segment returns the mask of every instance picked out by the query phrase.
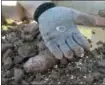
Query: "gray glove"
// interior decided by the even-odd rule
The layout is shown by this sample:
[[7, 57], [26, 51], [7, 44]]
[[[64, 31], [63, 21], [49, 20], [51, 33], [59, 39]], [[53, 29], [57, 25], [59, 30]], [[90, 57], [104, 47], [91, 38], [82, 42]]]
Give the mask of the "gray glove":
[[[80, 56], [78, 57], [83, 57], [84, 53], [84, 49], [87, 50], [89, 50], [89, 44], [87, 40], [83, 37], [77, 28], [75, 23], [74, 22], [76, 18], [77, 15], [75, 10], [75, 12], [73, 12], [73, 9], [71, 9], [64, 7], [55, 7], [46, 11], [40, 16], [38, 22], [39, 20], [39, 25], [40, 31], [46, 45], [52, 53], [57, 59], [62, 59], [64, 57], [69, 60], [71, 60], [73, 57], [73, 55]], [[78, 10], [77, 13], [79, 13]]]

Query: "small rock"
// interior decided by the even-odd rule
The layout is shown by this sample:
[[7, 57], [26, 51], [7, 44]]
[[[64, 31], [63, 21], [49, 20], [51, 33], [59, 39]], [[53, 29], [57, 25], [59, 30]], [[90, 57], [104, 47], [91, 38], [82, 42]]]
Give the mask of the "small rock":
[[37, 74], [35, 78], [36, 81], [41, 81], [42, 78], [40, 74]]
[[4, 36], [2, 36], [2, 40], [5, 40], [6, 37]]
[[7, 57], [4, 61], [4, 66], [7, 70], [8, 69], [12, 66], [12, 59], [9, 57]]
[[31, 85], [29, 83], [23, 80], [22, 81], [22, 85]]
[[26, 44], [18, 48], [18, 53], [21, 57], [26, 58], [27, 57], [31, 57], [35, 55], [36, 53], [36, 47], [32, 45], [30, 45]]
[[81, 68], [81, 72], [85, 73], [89, 72], [88, 71], [87, 67], [83, 66]]
[[88, 63], [87, 65], [88, 69], [92, 69], [93, 64], [92, 63]]
[[9, 70], [5, 73], [5, 77], [8, 78], [13, 77], [13, 70]]
[[68, 67], [67, 67], [70, 72], [72, 72], [77, 69], [71, 65], [69, 66], [68, 64]]
[[34, 78], [33, 74], [32, 76], [30, 76], [27, 80], [27, 82], [31, 82]]
[[93, 73], [92, 74], [93, 78], [97, 80], [100, 79], [101, 75], [99, 72], [95, 72]]
[[19, 46], [18, 47], [23, 45], [23, 41], [21, 40], [17, 40], [19, 41], [15, 41], [14, 44], [15, 46]]
[[13, 47], [13, 45], [9, 43], [4, 43], [6, 44], [2, 43], [1, 46], [1, 50], [2, 54], [8, 49]]
[[92, 50], [91, 52], [94, 57], [98, 55], [98, 54], [97, 50]]
[[105, 68], [98, 68], [98, 70], [101, 74], [102, 72], [104, 76], [105, 72]]
[[44, 51], [44, 52], [36, 56], [31, 58], [24, 64], [24, 68], [26, 72], [43, 72], [54, 66], [57, 62], [57, 61], [52, 55], [49, 51]]
[[16, 82], [18, 82], [23, 78], [24, 72], [23, 73], [22, 69], [16, 68], [14, 68], [14, 78]]
[[51, 72], [53, 73], [49, 76], [54, 80], [57, 80], [59, 78], [59, 74], [56, 72]]
[[12, 56], [13, 53], [11, 49], [7, 49], [3, 55], [2, 62], [4, 62], [6, 58]]
[[92, 76], [90, 75], [86, 77], [86, 82], [88, 83], [92, 83], [94, 80]]
[[97, 66], [101, 67], [105, 67], [105, 60], [101, 60], [97, 61]]
[[102, 84], [105, 85], [105, 79], [104, 77], [103, 82]]
[[38, 25], [36, 23], [32, 23], [27, 25], [23, 28], [23, 29], [21, 33], [22, 40], [23, 39], [27, 41], [30, 41], [34, 39], [35, 36], [39, 33], [38, 29]]
[[2, 77], [1, 81], [1, 85], [7, 85], [8, 81], [9, 83], [8, 78], [4, 78]]
[[19, 40], [19, 39], [16, 34], [15, 32], [12, 32], [7, 35], [7, 40], [12, 43], [13, 43], [18, 40]]
[[56, 65], [52, 66], [56, 69], [58, 68], [58, 65]]
[[14, 64], [16, 64], [20, 63], [23, 59], [23, 57], [19, 56], [15, 56], [14, 59]]
[[[71, 83], [70, 81], [70, 85], [78, 85], [78, 83], [75, 79], [72, 79]], [[81, 85], [80, 83], [79, 85]]]

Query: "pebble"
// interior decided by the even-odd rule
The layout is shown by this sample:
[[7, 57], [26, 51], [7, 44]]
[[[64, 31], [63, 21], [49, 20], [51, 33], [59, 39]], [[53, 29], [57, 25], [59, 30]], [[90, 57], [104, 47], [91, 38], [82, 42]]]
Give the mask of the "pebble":
[[16, 82], [19, 82], [22, 78], [24, 74], [23, 70], [18, 68], [14, 68], [14, 78]]
[[103, 85], [105, 85], [105, 77], [103, 80]]
[[7, 70], [8, 69], [11, 67], [13, 63], [12, 64], [12, 59], [9, 57], [7, 57], [4, 61], [4, 66]]
[[14, 32], [12, 32], [7, 35], [7, 39], [8, 41], [13, 43], [18, 40], [20, 39], [18, 38], [16, 33]]
[[7, 49], [3, 55], [2, 58], [3, 56], [2, 61], [5, 62], [5, 59], [8, 57], [12, 56], [13, 53], [11, 49]]
[[31, 85], [29, 83], [23, 80], [22, 81], [22, 85]]
[[36, 54], [35, 49], [36, 51], [36, 47], [32, 45], [25, 44], [25, 45], [19, 47], [18, 52], [19, 55], [24, 58], [34, 56]]
[[95, 77], [93, 78], [97, 80], [100, 79], [101, 75], [99, 72], [95, 72], [93, 74], [92, 72], [92, 76]]
[[5, 73], [5, 77], [8, 78], [13, 77], [13, 70], [9, 70]]
[[35, 78], [36, 81], [41, 81], [42, 77], [40, 74], [37, 74]]
[[8, 49], [13, 47], [13, 45], [9, 43], [2, 43], [1, 46], [1, 52], [3, 53]]
[[99, 68], [98, 70], [101, 74], [102, 72], [104, 76], [105, 72], [105, 68]]
[[99, 60], [101, 61], [97, 61], [97, 65], [100, 67], [105, 67], [105, 60]]
[[15, 56], [14, 59], [14, 64], [16, 64], [20, 63], [23, 59], [23, 57], [19, 56]]
[[92, 76], [90, 75], [89, 74], [86, 78], [86, 82], [88, 83], [92, 83], [94, 80]]
[[1, 81], [1, 85], [7, 85], [8, 81], [9, 83], [8, 78], [6, 78], [2, 77]]
[[75, 76], [71, 75], [71, 79], [74, 79], [74, 77]]
[[34, 23], [30, 23], [32, 24], [28, 24], [24, 27], [23, 28], [21, 32], [21, 36], [23, 40], [30, 41], [32, 41], [34, 39], [35, 35], [37, 35], [39, 31], [38, 30], [38, 25]]
[[85, 73], [89, 72], [88, 71], [87, 67], [83, 66], [81, 68], [81, 72]]
[[73, 72], [75, 69], [76, 71], [75, 67], [67, 65], [69, 66], [67, 67], [69, 71], [69, 72]]

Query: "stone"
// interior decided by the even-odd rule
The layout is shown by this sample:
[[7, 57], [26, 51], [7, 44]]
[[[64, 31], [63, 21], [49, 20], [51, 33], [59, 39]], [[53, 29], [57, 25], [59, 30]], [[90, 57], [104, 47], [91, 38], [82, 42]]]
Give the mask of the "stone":
[[36, 56], [31, 58], [24, 64], [24, 68], [26, 72], [42, 72], [46, 71], [50, 68], [54, 66], [57, 62], [57, 61], [52, 55], [49, 51], [44, 51], [44, 52]]
[[102, 85], [105, 85], [105, 79], [104, 77]]
[[4, 67], [7, 69], [11, 68], [11, 67], [13, 63], [12, 64], [12, 59], [9, 57], [8, 57], [4, 60], [3, 64], [4, 62]]
[[101, 60], [97, 61], [97, 66], [101, 67], [105, 67], [105, 60]]
[[69, 66], [67, 67], [69, 71], [70, 72], [72, 72], [77, 69], [71, 65], [72, 66]]
[[8, 78], [13, 77], [13, 70], [9, 70], [5, 73], [5, 77]]
[[8, 49], [13, 47], [13, 45], [9, 43], [2, 43], [1, 46], [1, 52], [3, 53]]
[[86, 73], [88, 72], [88, 70], [86, 66], [82, 66], [81, 68], [81, 72]]
[[104, 75], [105, 73], [105, 68], [98, 68], [98, 71]]
[[93, 73], [92, 74], [93, 78], [97, 80], [100, 79], [101, 75], [99, 72], [95, 72]]
[[27, 44], [23, 44], [25, 45], [19, 47], [18, 49], [18, 53], [21, 57], [26, 58], [27, 57], [31, 57], [35, 55], [36, 53], [36, 46], [29, 44], [31, 45]]
[[14, 44], [16, 46], [22, 46], [23, 45], [23, 41], [21, 40], [17, 40], [19, 41], [15, 41]]
[[22, 81], [22, 85], [31, 85], [29, 83], [23, 80]]
[[2, 63], [3, 61], [4, 63], [6, 58], [11, 56], [13, 53], [11, 49], [7, 49], [3, 55], [2, 59]]
[[23, 59], [23, 57], [19, 56], [15, 56], [14, 59], [14, 64], [16, 64], [20, 63]]
[[24, 74], [23, 70], [18, 68], [14, 68], [14, 80], [17, 82], [21, 81], [21, 79], [22, 79]]
[[12, 32], [7, 35], [7, 40], [12, 43], [13, 43], [19, 40], [19, 39], [18, 35], [14, 32]]
[[92, 83], [94, 80], [94, 78], [90, 75], [89, 74], [86, 78], [86, 82], [88, 83]]
[[21, 35], [22, 39], [26, 40], [27, 41], [32, 41], [34, 39], [35, 35], [37, 35], [39, 33], [38, 29], [38, 25], [36, 23], [32, 23], [27, 25], [22, 29]]
[[6, 78], [2, 77], [1, 81], [1, 85], [7, 85], [8, 81], [9, 83], [8, 78]]

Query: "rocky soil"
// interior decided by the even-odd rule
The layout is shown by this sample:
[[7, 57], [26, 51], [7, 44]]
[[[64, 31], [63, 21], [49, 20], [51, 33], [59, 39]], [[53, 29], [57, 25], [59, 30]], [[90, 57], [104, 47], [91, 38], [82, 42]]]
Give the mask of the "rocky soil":
[[[2, 63], [1, 72], [2, 82], [1, 80], [2, 85], [54, 85], [80, 85], [78, 84], [87, 85], [105, 85], [105, 43], [104, 43], [100, 41], [96, 44], [100, 47], [90, 52], [86, 52], [86, 53], [83, 58], [79, 58], [74, 56], [73, 60], [71, 62], [65, 59], [64, 59], [60, 61], [56, 60], [52, 54], [49, 51], [45, 45], [42, 39], [37, 25], [32, 23], [32, 24], [25, 25], [27, 24], [22, 24], [14, 28], [9, 28], [9, 30], [7, 31], [3, 31], [2, 29], [2, 46], [1, 50], [2, 54], [1, 58], [2, 60], [1, 65]], [[89, 42], [91, 43], [90, 39]]]

